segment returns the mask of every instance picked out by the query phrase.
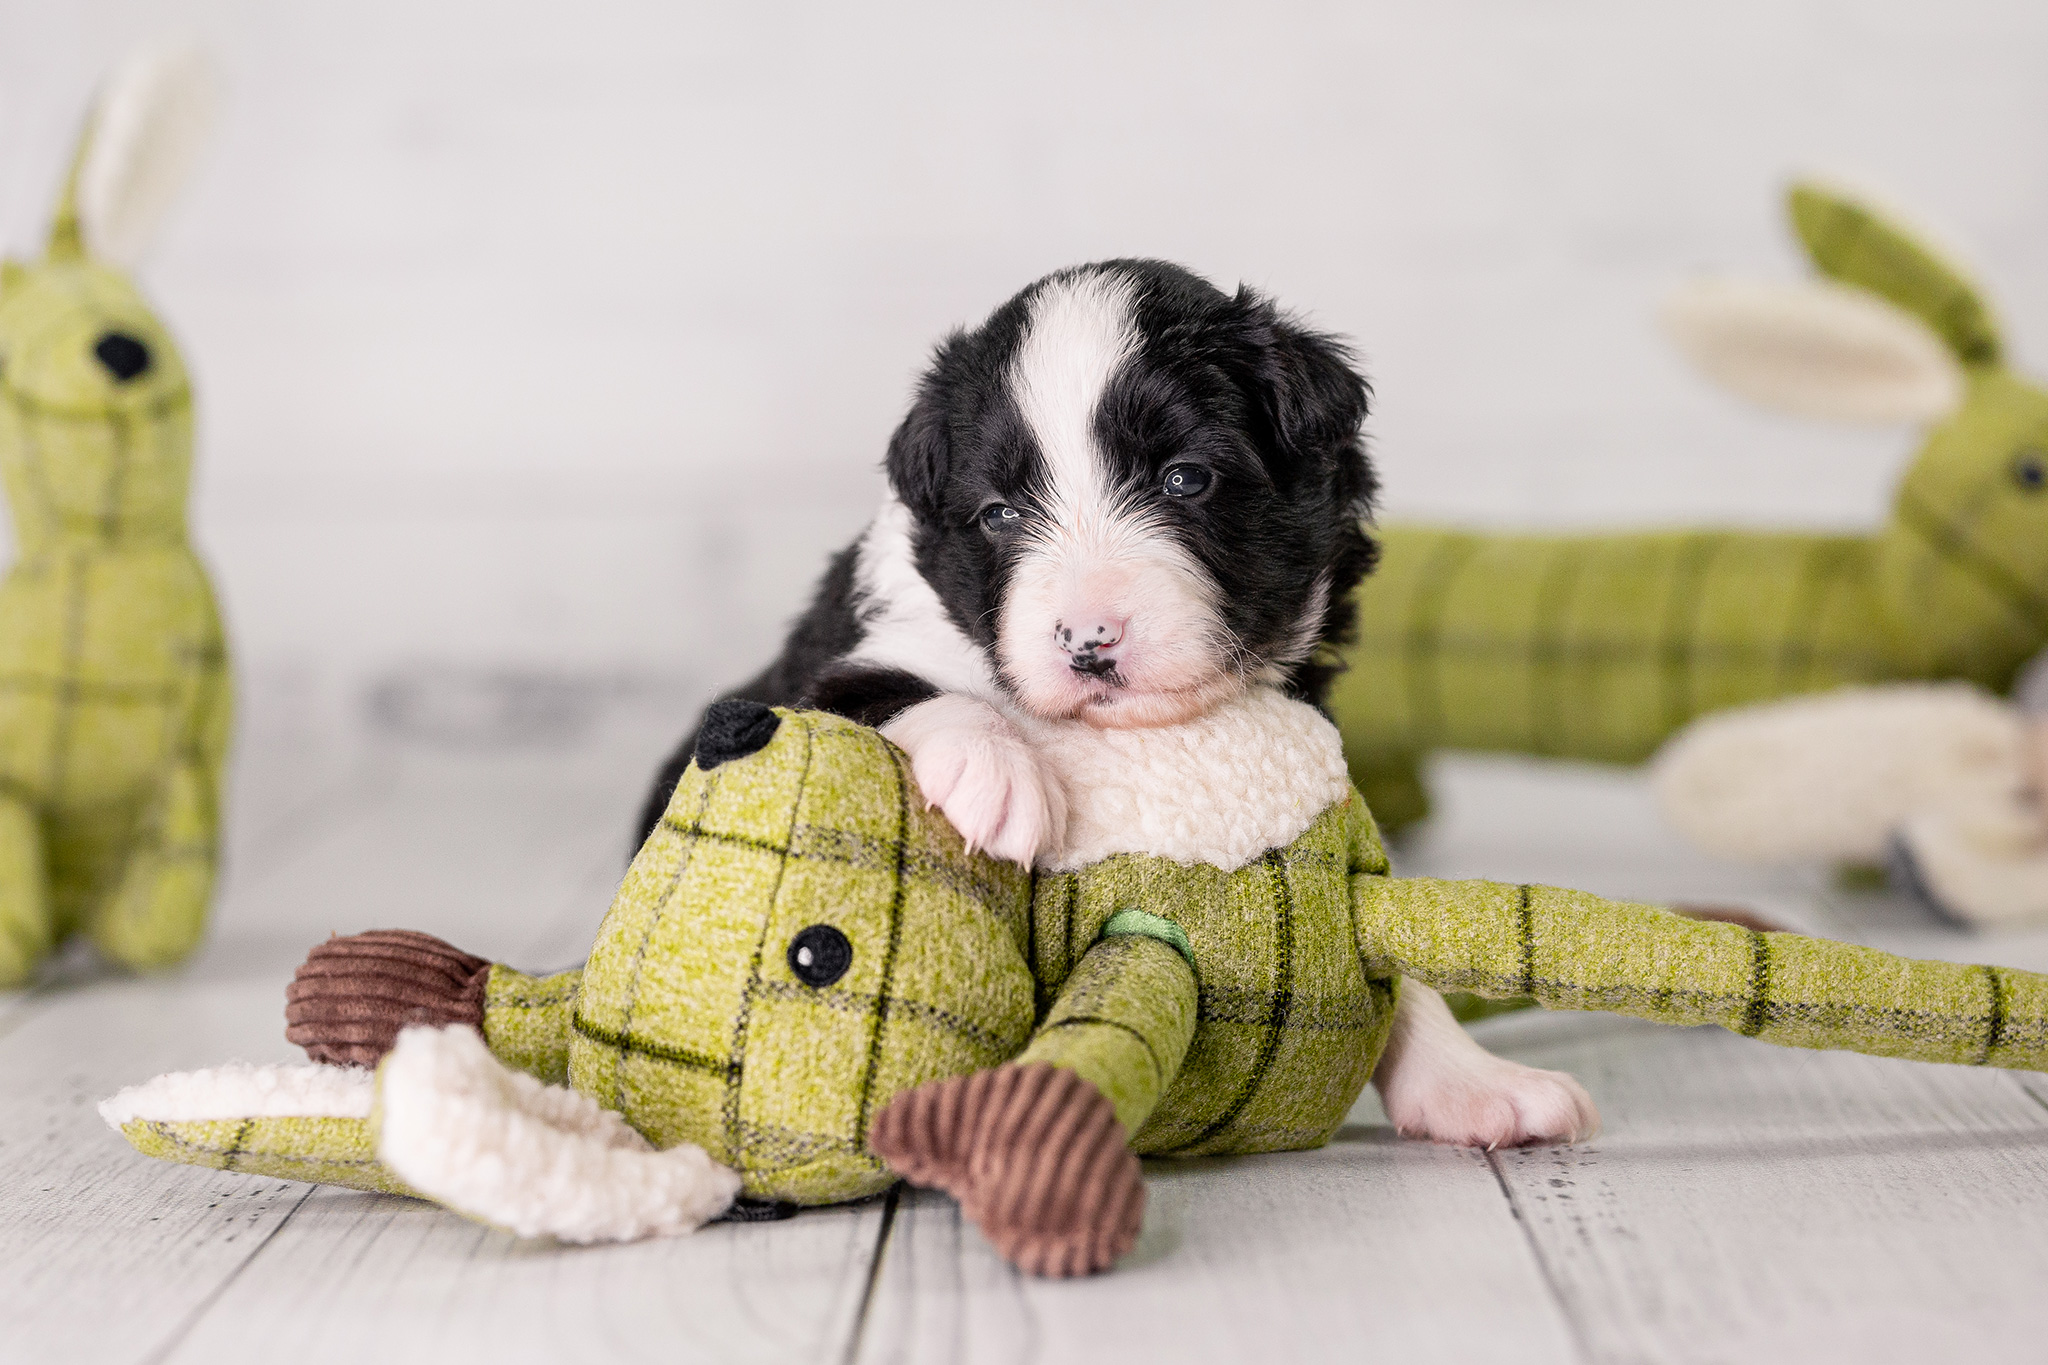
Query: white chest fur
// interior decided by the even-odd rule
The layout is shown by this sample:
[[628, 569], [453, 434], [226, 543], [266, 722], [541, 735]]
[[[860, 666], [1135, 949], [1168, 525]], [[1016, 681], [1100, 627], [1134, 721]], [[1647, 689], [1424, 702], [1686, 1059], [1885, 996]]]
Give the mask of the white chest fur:
[[1326, 808], [1348, 794], [1349, 781], [1336, 728], [1312, 707], [1262, 686], [1196, 720], [1174, 726], [1103, 731], [1078, 722], [1019, 721], [1019, 726], [1067, 796], [1067, 825], [1062, 846], [1039, 855], [1040, 868], [1072, 870], [1117, 853], [1151, 854], [1188, 865], [1204, 862], [1230, 870], [1298, 837]]

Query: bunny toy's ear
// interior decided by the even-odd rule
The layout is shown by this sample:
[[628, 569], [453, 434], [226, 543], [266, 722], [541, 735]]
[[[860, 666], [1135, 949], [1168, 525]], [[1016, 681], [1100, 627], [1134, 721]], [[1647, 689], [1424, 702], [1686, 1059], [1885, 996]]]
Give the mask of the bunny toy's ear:
[[1673, 292], [1660, 311], [1662, 324], [1681, 350], [1706, 374], [1754, 402], [1803, 415], [1870, 423], [1931, 422], [1952, 413], [1964, 395], [1962, 368], [1946, 343], [1921, 320], [1862, 289], [1822, 281], [1783, 285], [1731, 280], [1701, 280]]
[[1897, 215], [1882, 212], [1865, 200], [1813, 180], [1792, 186], [1787, 205], [1792, 224], [1816, 269], [1832, 280], [1866, 290], [1916, 317], [1934, 332], [1958, 361], [1967, 366], [1998, 365], [2003, 347], [1991, 310], [1965, 272], [1901, 223]]
[[144, 51], [131, 56], [111, 74], [88, 122], [50, 236], [53, 255], [82, 247], [120, 266], [132, 267], [152, 240], [163, 217], [196, 164], [200, 150], [213, 125], [218, 99], [218, 81], [211, 63], [195, 49], [181, 48]]

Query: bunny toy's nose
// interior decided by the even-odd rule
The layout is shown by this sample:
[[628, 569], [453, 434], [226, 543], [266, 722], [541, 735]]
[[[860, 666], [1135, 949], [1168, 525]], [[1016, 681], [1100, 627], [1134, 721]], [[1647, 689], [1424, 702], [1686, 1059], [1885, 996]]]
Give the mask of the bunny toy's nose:
[[718, 701], [707, 709], [699, 730], [694, 756], [700, 771], [707, 771], [724, 763], [747, 757], [765, 747], [772, 740], [781, 719], [771, 708], [753, 701], [735, 698]]
[[118, 383], [125, 383], [145, 373], [150, 367], [152, 359], [149, 349], [143, 341], [125, 332], [109, 331], [98, 338], [93, 349], [93, 354], [98, 361]]

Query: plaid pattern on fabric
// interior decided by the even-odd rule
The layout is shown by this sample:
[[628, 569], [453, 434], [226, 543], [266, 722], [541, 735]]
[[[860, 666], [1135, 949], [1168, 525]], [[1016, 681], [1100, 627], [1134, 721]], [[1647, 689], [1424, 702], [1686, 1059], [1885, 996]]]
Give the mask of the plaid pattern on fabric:
[[1419, 756], [1437, 747], [1508, 751], [1615, 762], [1640, 762], [1686, 722], [1706, 712], [1783, 695], [1903, 675], [1908, 665], [1892, 646], [1877, 592], [1874, 544], [1857, 537], [1715, 532], [1574, 537], [1483, 534], [1391, 526], [1382, 533], [1382, 563], [1359, 591], [1359, 635], [1330, 699], [1355, 780], [1381, 817], [1401, 825], [1423, 814], [1413, 766]]
[[1778, 1045], [1843, 1050], [1925, 1061], [2048, 1070], [2048, 976], [2013, 969], [1905, 959], [1862, 946], [1685, 918], [1654, 907], [1615, 902], [1575, 891], [1487, 882], [1392, 878], [1362, 873], [1356, 884], [1357, 933], [1369, 970], [1490, 997], [1527, 996], [1550, 1008], [1602, 1010], [1678, 1025], [1714, 1024]]
[[[570, 1018], [569, 1075], [571, 1085], [621, 1113], [659, 1147], [692, 1141], [743, 1175], [746, 1195], [818, 1204], [884, 1189], [894, 1178], [865, 1148], [873, 1111], [902, 1088], [1003, 1062], [1021, 1050], [1033, 1026], [1032, 987], [1022, 956], [1030, 879], [1019, 869], [968, 855], [956, 831], [917, 797], [902, 755], [873, 731], [819, 713], [786, 713], [767, 749], [709, 771], [687, 770], [662, 822], [631, 865], [584, 969]], [[830, 925], [852, 944], [852, 963], [842, 977], [819, 988], [800, 981], [787, 955], [794, 936], [811, 925]]]
[[[0, 464], [14, 518], [19, 557], [0, 586], [0, 986], [18, 984], [67, 934], [82, 929], [114, 960], [139, 968], [166, 966], [188, 954], [202, 930], [214, 879], [221, 773], [229, 730], [230, 699], [223, 634], [206, 574], [187, 543], [185, 509], [192, 448], [191, 398], [177, 349], [126, 278], [54, 242], [45, 261], [0, 270]], [[147, 347], [149, 368], [117, 383], [95, 356], [95, 346], [112, 331]]]
[[419, 1197], [377, 1160], [375, 1132], [370, 1118], [294, 1116], [205, 1120], [136, 1119], [125, 1124], [121, 1130], [136, 1150], [151, 1157], [214, 1169]]
[[1069, 1069], [1092, 1083], [1112, 1103], [1127, 1134], [1139, 1131], [1180, 1069], [1196, 1029], [1198, 993], [1189, 961], [1166, 938], [1142, 934], [1115, 934], [1096, 942], [1069, 976], [1048, 1015], [1017, 1062], [1042, 1062]]
[[1294, 843], [1233, 871], [1131, 855], [1113, 857], [1079, 872], [1038, 876], [1029, 945], [1043, 1009], [1055, 1010], [1069, 981], [1112, 917], [1132, 908], [1169, 920], [1186, 935], [1193, 954], [1197, 984], [1194, 1033], [1184, 1061], [1132, 1143], [1140, 1153], [1192, 1155], [1293, 1149], [1321, 1145], [1334, 1132], [1369, 1078], [1391, 1025], [1397, 983], [1367, 978], [1358, 954], [1350, 910], [1350, 880], [1357, 839], [1379, 848], [1361, 803], [1355, 797], [1322, 814]]
[[581, 967], [539, 978], [499, 964], [492, 966], [485, 990], [483, 1032], [487, 1046], [499, 1060], [550, 1084], [567, 1083], [572, 1011], [582, 976]]

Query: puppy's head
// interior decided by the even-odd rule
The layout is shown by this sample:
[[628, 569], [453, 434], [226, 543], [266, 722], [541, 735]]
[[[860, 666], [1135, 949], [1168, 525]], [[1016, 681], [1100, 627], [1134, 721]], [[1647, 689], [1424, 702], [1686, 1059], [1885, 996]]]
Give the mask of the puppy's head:
[[1333, 669], [1317, 652], [1349, 629], [1349, 592], [1370, 565], [1374, 551], [1361, 526], [1375, 485], [1359, 438], [1369, 392], [1338, 342], [1298, 326], [1248, 288], [1228, 296], [1183, 269], [1153, 261], [1116, 261], [1063, 271], [1026, 288], [979, 327], [944, 341], [888, 451], [888, 477], [912, 518], [914, 561], [959, 628], [995, 659], [997, 676], [1027, 710], [1049, 718], [1078, 717], [1103, 727], [1169, 724], [1197, 715], [1258, 681], [1315, 696]]

